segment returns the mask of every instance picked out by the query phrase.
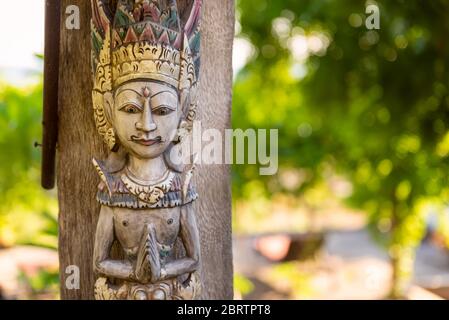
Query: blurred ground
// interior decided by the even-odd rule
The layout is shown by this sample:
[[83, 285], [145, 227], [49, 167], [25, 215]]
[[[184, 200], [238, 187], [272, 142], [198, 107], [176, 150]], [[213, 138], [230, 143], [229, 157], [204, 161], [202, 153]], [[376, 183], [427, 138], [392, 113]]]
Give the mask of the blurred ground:
[[[390, 290], [392, 271], [386, 252], [375, 243], [366, 228], [358, 222], [351, 223], [350, 215], [345, 217], [348, 223], [340, 230], [326, 232], [324, 236], [324, 245], [314, 258], [303, 261], [295, 261], [276, 263], [269, 260], [258, 251], [257, 237], [245, 236], [237, 236], [234, 240], [234, 261], [236, 273], [240, 274], [252, 283], [252, 290], [245, 294], [241, 294], [239, 298], [250, 299], [382, 299], [386, 298]], [[413, 285], [408, 297], [410, 299], [441, 299], [441, 297], [432, 293], [424, 288], [440, 294], [449, 286], [449, 252], [443, 250], [428, 242], [424, 242], [417, 252]]]
[[58, 255], [56, 251], [48, 249], [31, 246], [19, 246], [7, 249], [0, 249], [0, 299], [51, 299], [57, 297], [57, 289], [54, 285], [54, 277], [57, 273], [58, 267]]
[[[264, 256], [277, 246], [284, 244], [282, 239], [268, 238], [269, 241], [261, 242], [257, 235], [237, 235], [234, 239], [234, 256], [235, 272], [250, 281], [250, 290], [242, 294], [237, 292], [236, 298], [253, 299], [382, 299], [386, 297], [390, 288], [392, 272], [386, 252], [375, 243], [358, 215], [340, 215], [340, 219], [336, 216], [325, 218], [326, 222], [320, 222], [323, 227], [331, 225], [334, 230], [324, 233], [324, 244], [311, 258], [301, 261], [273, 262]], [[48, 274], [57, 273], [58, 263], [57, 251], [29, 246], [19, 246], [8, 249], [0, 249], [0, 297], [11, 299], [27, 299], [31, 298], [50, 299], [57, 297], [57, 285], [54, 278], [49, 278]], [[427, 241], [418, 249], [415, 265], [414, 285], [409, 294], [409, 299], [439, 299], [441, 295], [448, 298], [449, 278], [449, 253]], [[270, 250], [270, 243], [276, 244]], [[341, 221], [337, 225], [334, 221]]]

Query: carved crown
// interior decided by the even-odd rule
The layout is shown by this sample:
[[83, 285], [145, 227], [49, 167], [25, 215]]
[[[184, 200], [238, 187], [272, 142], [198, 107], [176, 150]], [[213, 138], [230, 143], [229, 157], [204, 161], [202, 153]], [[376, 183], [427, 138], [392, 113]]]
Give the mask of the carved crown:
[[182, 26], [175, 0], [92, 0], [92, 61], [94, 84], [92, 95], [97, 129], [112, 150], [116, 144], [115, 137], [112, 127], [104, 109], [104, 94], [113, 90], [127, 81], [142, 79], [157, 80], [168, 84], [179, 90], [181, 95], [181, 105], [188, 121], [192, 121], [196, 112], [196, 91], [199, 68], [199, 46], [200, 42], [199, 23], [202, 0], [193, 0], [191, 12], [187, 22]]

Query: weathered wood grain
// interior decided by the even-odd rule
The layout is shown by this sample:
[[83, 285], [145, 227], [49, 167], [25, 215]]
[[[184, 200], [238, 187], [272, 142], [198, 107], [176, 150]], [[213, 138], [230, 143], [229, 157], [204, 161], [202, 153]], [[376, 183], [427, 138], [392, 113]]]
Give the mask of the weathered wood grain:
[[[59, 125], [57, 163], [57, 180], [60, 210], [59, 215], [59, 249], [61, 280], [61, 299], [93, 299], [94, 274], [92, 264], [95, 231], [100, 209], [95, 199], [98, 177], [91, 163], [91, 157], [106, 158], [106, 148], [95, 129], [90, 92], [92, 87], [90, 64], [90, 1], [82, 0], [61, 0], [62, 20], [67, 5], [79, 5], [81, 16], [81, 30], [67, 30], [63, 19], [61, 25], [59, 115]], [[201, 198], [196, 203], [201, 242], [202, 255], [203, 299], [229, 299], [233, 297], [232, 278], [231, 205], [230, 175], [228, 166], [200, 166], [196, 172], [196, 185]], [[232, 44], [234, 32], [234, 0], [205, 0], [203, 10], [202, 41], [201, 93], [198, 118], [202, 121], [203, 128], [215, 128], [223, 130], [230, 126], [232, 75]], [[66, 278], [65, 269], [73, 264], [80, 268], [81, 284], [79, 290], [68, 290], [65, 285]], [[190, 0], [179, 0], [180, 7], [184, 8], [192, 4]]]

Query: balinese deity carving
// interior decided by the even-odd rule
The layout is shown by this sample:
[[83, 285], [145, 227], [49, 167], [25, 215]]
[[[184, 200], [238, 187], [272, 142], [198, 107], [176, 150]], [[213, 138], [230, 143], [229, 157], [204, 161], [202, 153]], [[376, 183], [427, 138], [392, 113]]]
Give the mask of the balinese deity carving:
[[[170, 157], [171, 151], [191, 128], [197, 107], [196, 94], [199, 65], [199, 23], [202, 0], [194, 0], [188, 21], [183, 25], [179, 17], [176, 0], [92, 0], [92, 60], [94, 83], [92, 94], [95, 120], [98, 131], [111, 151], [106, 162], [94, 158], [93, 162], [101, 180], [98, 188], [97, 199], [102, 206], [97, 227], [94, 251], [94, 268], [98, 276], [95, 286], [95, 299], [156, 299], [161, 300], [198, 298], [200, 291], [200, 280], [198, 274], [200, 255], [199, 236], [192, 202], [197, 198], [197, 194], [190, 182], [194, 165], [175, 165]], [[115, 242], [121, 250], [123, 258], [118, 258], [110, 253]]]

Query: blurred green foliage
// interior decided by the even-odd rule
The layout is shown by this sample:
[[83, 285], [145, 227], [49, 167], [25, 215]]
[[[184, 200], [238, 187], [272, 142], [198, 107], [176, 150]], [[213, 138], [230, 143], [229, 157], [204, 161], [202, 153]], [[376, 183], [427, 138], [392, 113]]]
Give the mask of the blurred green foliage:
[[[280, 264], [273, 267], [273, 269], [268, 272], [270, 278], [272, 278], [273, 283], [282, 284], [287, 287], [290, 292], [292, 299], [309, 299], [315, 295], [316, 295], [315, 289], [312, 283], [312, 279], [313, 275], [309, 270], [305, 270], [300, 267], [298, 262], [285, 262]], [[286, 281], [287, 278], [290, 281]]]
[[33, 145], [41, 139], [42, 133], [41, 121], [42, 117], [42, 80], [39, 84], [20, 88], [9, 85], [5, 83], [0, 83], [0, 151], [0, 201], [0, 246], [8, 246], [16, 244], [31, 244], [57, 249], [57, 205], [55, 193], [45, 192], [40, 186], [40, 156], [41, 150]]
[[235, 273], [234, 276], [233, 280], [234, 290], [237, 295], [239, 295], [239, 299], [251, 293], [254, 289], [254, 284], [248, 279], [242, 275], [238, 273]]
[[[251, 45], [252, 51], [248, 62], [236, 77], [234, 92], [233, 127], [279, 128], [279, 168], [300, 168], [307, 172], [306, 179], [295, 188], [285, 188], [276, 177], [260, 177], [255, 166], [235, 166], [234, 197], [247, 197], [248, 188], [266, 196], [278, 192], [300, 196], [325, 178], [328, 169], [344, 176], [352, 185], [352, 193], [347, 199], [347, 203], [369, 213], [373, 235], [388, 248], [392, 258], [396, 279], [393, 294], [398, 297], [404, 292], [412, 267], [415, 249], [424, 235], [426, 215], [430, 212], [443, 212], [449, 197], [448, 170], [449, 142], [449, 22], [449, 0], [359, 1], [305, 0], [240, 0], [238, 4], [239, 23], [237, 36]], [[365, 4], [377, 4], [380, 10], [380, 30], [368, 30], [365, 26]]]
[[27, 276], [26, 273], [22, 272], [19, 275], [19, 281], [22, 287], [24, 288], [25, 296], [19, 297], [20, 299], [35, 300], [55, 300], [59, 298], [59, 274], [58, 270], [50, 270], [40, 269], [35, 275], [31, 276]]

